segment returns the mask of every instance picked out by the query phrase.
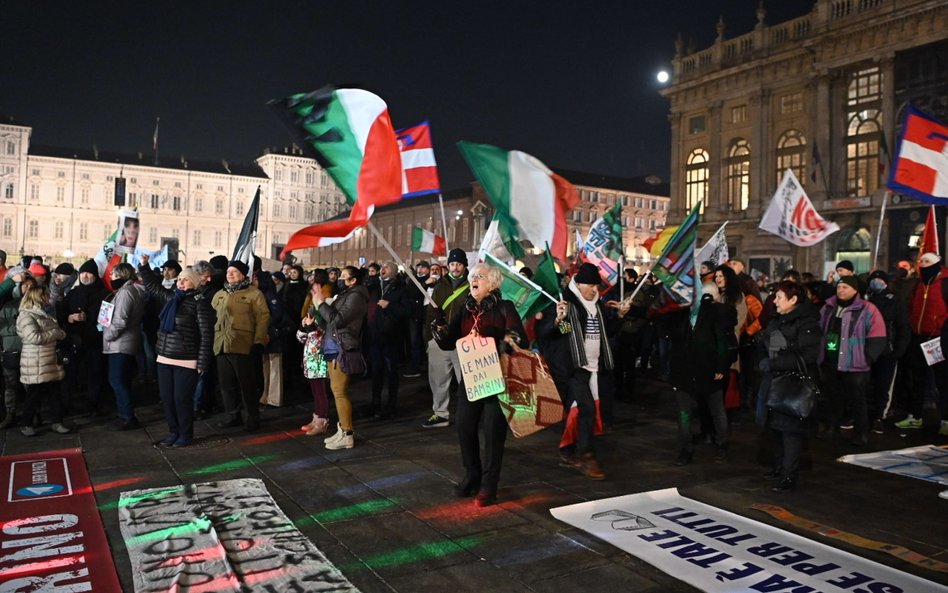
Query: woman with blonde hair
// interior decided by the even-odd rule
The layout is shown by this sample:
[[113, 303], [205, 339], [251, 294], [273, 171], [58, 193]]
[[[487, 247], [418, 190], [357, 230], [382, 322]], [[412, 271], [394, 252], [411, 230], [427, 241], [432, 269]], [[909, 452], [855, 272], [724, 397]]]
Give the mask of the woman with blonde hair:
[[52, 431], [63, 435], [72, 431], [63, 424], [63, 404], [60, 382], [65, 376], [64, 368], [58, 361], [56, 350], [57, 343], [65, 338], [66, 334], [58, 325], [55, 319], [43, 309], [49, 304], [49, 293], [46, 288], [33, 286], [23, 295], [16, 321], [16, 331], [22, 342], [20, 365], [20, 381], [26, 392], [26, 398], [23, 418], [28, 422], [21, 427], [21, 433], [25, 436], [36, 436], [36, 430], [28, 423], [38, 411], [44, 396], [48, 399]]
[[[465, 476], [455, 488], [455, 495], [462, 497], [471, 496], [476, 492], [475, 504], [480, 507], [495, 503], [507, 429], [507, 422], [496, 395], [470, 401], [465, 397], [466, 389], [462, 378], [458, 393], [457, 425]], [[472, 334], [479, 336], [493, 338], [499, 350], [503, 342], [515, 343], [521, 347], [527, 347], [524, 327], [513, 303], [502, 299], [499, 289], [502, 279], [500, 271], [496, 268], [480, 263], [472, 267], [468, 276], [470, 291], [460, 312], [452, 318], [450, 325], [445, 324], [443, 318], [434, 320], [433, 333], [437, 343], [443, 350], [455, 350], [457, 340]], [[482, 464], [478, 428], [483, 420], [483, 425], [486, 462]]]

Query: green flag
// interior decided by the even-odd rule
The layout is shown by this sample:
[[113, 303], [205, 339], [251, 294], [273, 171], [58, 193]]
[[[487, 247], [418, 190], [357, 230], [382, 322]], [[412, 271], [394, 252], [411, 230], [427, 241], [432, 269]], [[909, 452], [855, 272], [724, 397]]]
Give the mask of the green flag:
[[519, 315], [522, 319], [541, 310], [550, 304], [550, 300], [543, 294], [543, 289], [490, 254], [485, 254], [485, 262], [499, 269], [503, 277], [500, 289], [503, 298], [513, 303]]
[[547, 249], [541, 256], [534, 274], [533, 281], [548, 293], [554, 296], [561, 297], [561, 290], [556, 272], [553, 257], [547, 244]]

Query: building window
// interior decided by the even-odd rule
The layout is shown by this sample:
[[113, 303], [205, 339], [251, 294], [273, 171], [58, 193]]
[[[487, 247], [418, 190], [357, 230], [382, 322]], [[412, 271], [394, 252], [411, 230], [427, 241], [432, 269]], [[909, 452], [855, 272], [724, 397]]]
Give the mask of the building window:
[[4, 218], [3, 223], [3, 234], [6, 238], [12, 236], [12, 222], [13, 222], [11, 218]]
[[158, 209], [159, 205], [159, 198], [158, 194], [151, 194], [150, 199], [150, 205], [151, 209]]
[[201, 231], [197, 229], [196, 228], [193, 232], [193, 242], [196, 247], [201, 245]]
[[149, 230], [149, 241], [151, 244], [155, 244], [157, 242], [158, 238], [157, 232], [157, 228], [153, 227], [152, 226]]
[[690, 134], [698, 134], [706, 132], [706, 120], [704, 115], [689, 118], [688, 129]]
[[244, 207], [243, 202], [239, 200], [236, 203], [236, 213], [238, 216], [243, 215]]
[[703, 213], [709, 187], [709, 154], [703, 149], [699, 148], [692, 151], [686, 160], [685, 177], [685, 207], [689, 211], [700, 201], [702, 205], [701, 210]]
[[128, 206], [131, 208], [135, 208], [137, 205], [137, 194], [135, 193], [129, 193], [128, 196]]
[[61, 186], [57, 187], [56, 194], [56, 201], [59, 205], [64, 203], [64, 192], [65, 188]]
[[313, 205], [311, 204], [306, 204], [304, 208], [304, 217], [307, 221], [312, 219], [313, 217]]
[[297, 206], [295, 203], [291, 203], [288, 207], [288, 215], [290, 220], [295, 220], [297, 216]]
[[195, 201], [195, 211], [198, 212], [202, 212], [203, 210], [203, 198], [196, 198]]
[[807, 153], [805, 137], [797, 130], [788, 130], [778, 139], [776, 151], [776, 186], [781, 182], [786, 170], [790, 168], [801, 184], [805, 184], [807, 179], [806, 174]]
[[178, 196], [173, 196], [172, 207], [174, 211], [178, 211], [181, 210], [181, 198]]
[[86, 241], [88, 238], [88, 223], [80, 223], [79, 228], [79, 241]]
[[747, 119], [747, 108], [746, 104], [736, 106], [732, 107], [730, 111], [730, 123], [735, 124], [739, 124], [745, 122]]
[[29, 221], [28, 226], [28, 235], [30, 238], [34, 238], [38, 237], [39, 233], [39, 221], [34, 219]]
[[277, 182], [282, 180], [282, 173], [283, 172], [278, 169], [274, 171], [274, 178]]
[[804, 100], [803, 97], [803, 91], [780, 96], [780, 100], [779, 109], [781, 114], [784, 115], [803, 111]]
[[224, 203], [223, 199], [219, 198], [215, 200], [215, 214], [219, 215], [223, 214], [224, 208]]
[[592, 223], [593, 222], [597, 219], [597, 212], [594, 210], [590, 210], [588, 213], [588, 222]]
[[90, 191], [88, 187], [83, 187], [80, 191], [80, 201], [81, 205], [88, 205], [89, 201], [89, 195]]
[[638, 216], [637, 215], [634, 219], [636, 229], [641, 229], [642, 227], [642, 218]]
[[13, 141], [8, 141], [6, 146], [7, 148], [6, 153], [9, 155], [15, 155], [16, 153], [16, 143]]
[[160, 185], [160, 181], [156, 179], [157, 180], [153, 180], [153, 186], [158, 186]]
[[274, 203], [273, 208], [273, 217], [278, 220], [281, 216], [281, 207], [279, 203]]
[[312, 185], [314, 180], [313, 172], [308, 170], [305, 174], [305, 181], [306, 185]]
[[878, 66], [853, 72], [847, 91], [847, 131], [845, 140], [847, 192], [848, 196], [869, 196], [879, 188], [879, 141], [882, 128], [882, 79]]
[[217, 248], [221, 247], [222, 243], [222, 232], [220, 231], [215, 231], [214, 240], [214, 247]]
[[203, 184], [200, 183], [196, 183], [195, 189], [199, 191], [203, 189]]
[[745, 139], [734, 139], [728, 151], [728, 156], [725, 162], [727, 186], [727, 202], [729, 210], [746, 210], [749, 204], [750, 158], [750, 147]]
[[35, 184], [31, 184], [30, 189], [30, 199], [33, 201], [37, 201], [39, 198], [39, 189], [40, 191], [39, 185]]
[[290, 174], [290, 181], [295, 184], [298, 183], [299, 177], [299, 172], [297, 171], [291, 171]]
[[466, 244], [469, 240], [469, 220], [466, 218], [462, 220], [462, 241]]
[[64, 223], [61, 221], [57, 221], [54, 226], [54, 239], [63, 239], [64, 229]]

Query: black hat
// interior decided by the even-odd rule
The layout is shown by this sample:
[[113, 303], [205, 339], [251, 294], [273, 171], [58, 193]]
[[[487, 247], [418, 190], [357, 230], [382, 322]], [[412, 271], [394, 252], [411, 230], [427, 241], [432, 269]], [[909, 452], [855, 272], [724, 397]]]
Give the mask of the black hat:
[[286, 281], [286, 277], [283, 273], [282, 271], [277, 271], [272, 274], [273, 279], [281, 282], [285, 282]]
[[891, 281], [890, 276], [886, 272], [882, 270], [876, 270], [871, 273], [868, 277], [869, 282], [874, 279], [881, 279], [888, 285]]
[[594, 264], [586, 262], [581, 265], [573, 280], [578, 284], [593, 284], [597, 285], [600, 283], [601, 279], [598, 269]]
[[232, 267], [236, 269], [241, 272], [243, 276], [248, 276], [249, 272], [249, 268], [246, 263], [238, 260], [233, 260], [228, 263], [228, 268]]
[[421, 267], [430, 268], [430, 266], [429, 262], [425, 260], [420, 260], [416, 265], [416, 269]]
[[209, 260], [209, 262], [214, 269], [224, 271], [228, 266], [228, 259], [223, 255], [216, 255]]
[[99, 271], [98, 266], [94, 259], [89, 259], [80, 266], [79, 271], [81, 273], [89, 273], [94, 274], [97, 278], [99, 275]]
[[182, 268], [178, 261], [173, 259], [169, 259], [160, 267], [165, 268], [169, 268], [174, 269], [176, 273], [180, 274]]
[[461, 248], [455, 248], [450, 250], [448, 257], [447, 263], [455, 262], [464, 264], [466, 267], [468, 264], [468, 259], [466, 254]]
[[858, 292], [859, 288], [858, 279], [854, 276], [844, 276], [839, 279], [838, 284], [845, 284], [849, 286]]
[[845, 269], [851, 272], [855, 272], [854, 264], [849, 260], [843, 260], [838, 262], [835, 269], [841, 269], [839, 268]]
[[76, 273], [74, 266], [70, 262], [65, 262], [60, 264], [54, 269], [54, 273], [59, 275], [70, 276]]

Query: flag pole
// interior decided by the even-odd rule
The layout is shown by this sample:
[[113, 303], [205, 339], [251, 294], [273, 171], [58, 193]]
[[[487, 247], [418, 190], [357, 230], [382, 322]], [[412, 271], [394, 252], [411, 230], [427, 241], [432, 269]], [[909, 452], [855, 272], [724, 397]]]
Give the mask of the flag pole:
[[513, 274], [518, 276], [535, 290], [547, 298], [555, 304], [559, 303], [559, 301], [548, 293], [540, 286], [511, 268], [491, 254], [486, 252], [485, 259], [489, 257], [492, 261], [491, 264], [502, 268]]
[[442, 227], [444, 236], [445, 244], [445, 251], [450, 253], [450, 248], [448, 238], [448, 230], [446, 224], [446, 218], [442, 194], [439, 190], [438, 194], [438, 198], [440, 207], [442, 222]]
[[[389, 243], [371, 221], [368, 221], [366, 227], [374, 234], [377, 239], [395, 260], [397, 264], [401, 266], [407, 270], [405, 263], [398, 255]], [[406, 275], [418, 289], [422, 294], [427, 302], [435, 309], [440, 308], [434, 302], [428, 294], [426, 289], [424, 289], [413, 273]]]
[[872, 260], [872, 270], [875, 270], [880, 247], [880, 243], [888, 197], [890, 192], [886, 190], [883, 195], [883, 199], [880, 211], [880, 215], [878, 227], [876, 233], [875, 243]]

